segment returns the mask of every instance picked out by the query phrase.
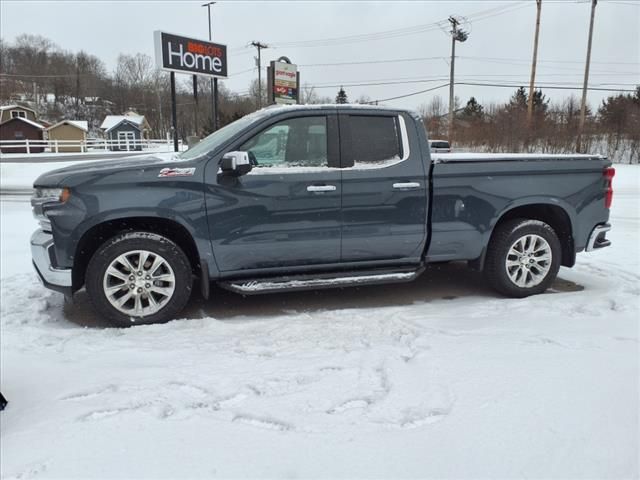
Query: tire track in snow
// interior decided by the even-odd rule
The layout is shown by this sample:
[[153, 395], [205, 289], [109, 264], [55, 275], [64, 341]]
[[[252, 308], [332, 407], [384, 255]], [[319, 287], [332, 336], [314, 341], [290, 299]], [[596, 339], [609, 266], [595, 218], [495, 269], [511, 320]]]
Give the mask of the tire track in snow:
[[294, 426], [286, 422], [268, 417], [260, 417], [248, 414], [239, 414], [233, 417], [232, 422], [245, 424], [254, 427], [271, 430], [284, 431], [282, 432], [294, 430]]

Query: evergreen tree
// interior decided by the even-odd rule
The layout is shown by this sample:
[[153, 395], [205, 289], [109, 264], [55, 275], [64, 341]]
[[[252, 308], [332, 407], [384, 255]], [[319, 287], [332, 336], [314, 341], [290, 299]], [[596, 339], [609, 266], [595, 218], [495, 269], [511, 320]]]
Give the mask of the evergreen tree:
[[483, 117], [484, 113], [484, 109], [482, 105], [478, 103], [475, 97], [471, 97], [462, 111], [461, 116], [468, 119], [479, 119]]
[[343, 88], [341, 87], [337, 95], [335, 100], [337, 104], [344, 104], [348, 103], [348, 100], [347, 95]]
[[519, 87], [516, 91], [511, 97], [507, 106], [509, 110], [522, 110], [526, 111], [527, 109], [528, 96], [524, 88], [525, 87]]
[[543, 114], [547, 112], [548, 106], [550, 100], [542, 92], [542, 90], [534, 90], [533, 101], [533, 108], [534, 114], [539, 115]]
[[638, 92], [634, 95], [630, 95], [620, 94], [607, 97], [602, 103], [598, 110], [598, 115], [600, 123], [608, 132], [613, 133], [619, 136], [628, 131], [631, 132], [640, 117], [639, 113], [639, 105], [636, 101], [636, 96]]

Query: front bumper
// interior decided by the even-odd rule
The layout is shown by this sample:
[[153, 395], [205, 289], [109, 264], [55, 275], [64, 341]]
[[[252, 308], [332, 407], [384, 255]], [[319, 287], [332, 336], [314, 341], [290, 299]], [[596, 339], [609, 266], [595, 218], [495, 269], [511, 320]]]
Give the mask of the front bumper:
[[30, 241], [33, 265], [41, 280], [45, 287], [69, 295], [72, 293], [72, 269], [61, 269], [54, 266], [53, 257], [53, 235], [38, 228], [33, 234]]
[[592, 231], [589, 237], [585, 251], [589, 252], [598, 249], [610, 246], [612, 242], [606, 238], [606, 233], [611, 229], [611, 225], [607, 223], [603, 224], [597, 225]]

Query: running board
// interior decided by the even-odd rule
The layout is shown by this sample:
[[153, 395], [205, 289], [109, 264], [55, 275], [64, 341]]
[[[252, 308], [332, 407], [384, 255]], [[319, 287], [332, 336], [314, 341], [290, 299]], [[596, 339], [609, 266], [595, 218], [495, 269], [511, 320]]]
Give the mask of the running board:
[[222, 282], [218, 282], [219, 286], [228, 290], [245, 295], [251, 295], [283, 291], [296, 291], [359, 286], [409, 282], [415, 280], [424, 270], [424, 266], [417, 269], [384, 270], [361, 272], [346, 272], [312, 275], [295, 275], [256, 279], [245, 279]]

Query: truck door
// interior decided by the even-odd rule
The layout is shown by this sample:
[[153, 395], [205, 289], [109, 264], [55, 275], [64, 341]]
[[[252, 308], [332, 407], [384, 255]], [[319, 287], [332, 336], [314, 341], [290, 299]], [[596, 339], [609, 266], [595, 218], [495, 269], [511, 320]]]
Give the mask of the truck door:
[[341, 176], [339, 162], [337, 114], [302, 112], [280, 120], [275, 120], [230, 150], [246, 151], [256, 164], [248, 174], [236, 178], [224, 177], [214, 168], [207, 168], [207, 211], [211, 242], [218, 267], [223, 272], [263, 269], [319, 264], [339, 263], [340, 257], [340, 222]]
[[343, 168], [342, 181], [342, 261], [405, 260], [409, 262], [419, 261], [424, 248], [427, 234], [427, 181], [428, 169], [423, 161], [414, 121], [410, 116], [387, 111], [360, 111], [340, 114], [341, 155]]

